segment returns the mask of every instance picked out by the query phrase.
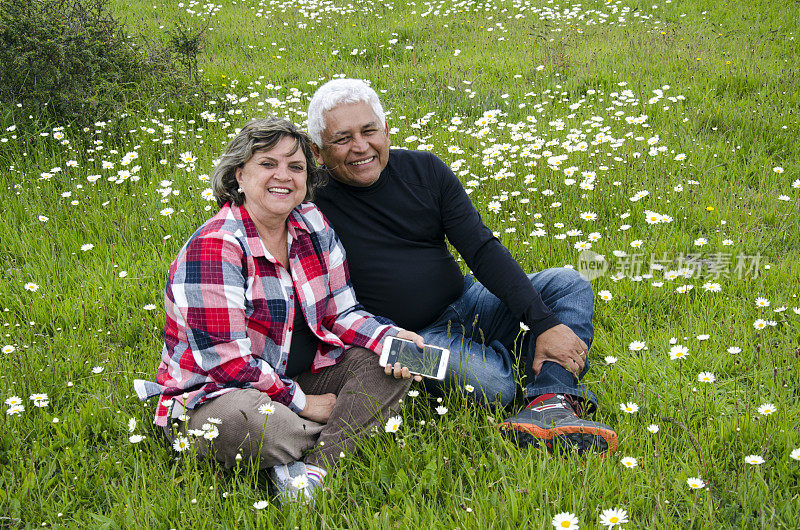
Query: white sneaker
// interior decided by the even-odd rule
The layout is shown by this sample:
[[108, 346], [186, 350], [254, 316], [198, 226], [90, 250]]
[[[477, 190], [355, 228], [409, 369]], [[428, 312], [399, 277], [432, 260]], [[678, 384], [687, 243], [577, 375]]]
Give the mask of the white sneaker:
[[297, 502], [313, 502], [316, 488], [322, 485], [316, 481], [311, 479], [307, 474], [306, 465], [301, 461], [295, 461], [287, 464], [275, 466], [269, 469], [269, 476], [277, 492], [277, 499], [280, 501]]

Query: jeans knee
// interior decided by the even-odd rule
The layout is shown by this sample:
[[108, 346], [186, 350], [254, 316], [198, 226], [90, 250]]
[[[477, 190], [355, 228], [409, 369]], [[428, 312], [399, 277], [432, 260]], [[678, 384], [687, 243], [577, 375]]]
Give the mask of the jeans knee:
[[516, 393], [516, 384], [512, 378], [506, 378], [502, 379], [494, 378], [483, 382], [480, 389], [475, 389], [476, 397], [483, 402], [484, 405], [505, 407], [514, 400]]
[[568, 272], [567, 277], [571, 283], [572, 287], [574, 291], [586, 294], [589, 298], [593, 299], [593, 289], [589, 280], [577, 271], [570, 269], [564, 269]]
[[539, 273], [545, 275], [548, 286], [552, 285], [555, 290], [562, 292], [562, 296], [578, 297], [582, 299], [584, 303], [593, 304], [594, 298], [593, 289], [590, 282], [576, 270], [568, 268], [551, 268]]

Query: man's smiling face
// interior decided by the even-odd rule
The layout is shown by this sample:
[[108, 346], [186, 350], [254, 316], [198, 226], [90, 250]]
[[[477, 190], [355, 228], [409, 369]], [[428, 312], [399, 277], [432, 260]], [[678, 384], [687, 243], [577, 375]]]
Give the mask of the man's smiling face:
[[324, 163], [335, 179], [349, 185], [362, 187], [370, 185], [377, 181], [381, 172], [388, 163], [390, 140], [386, 122], [381, 122], [367, 101], [340, 105], [324, 113], [325, 128], [322, 134], [322, 147], [311, 146], [320, 163]]

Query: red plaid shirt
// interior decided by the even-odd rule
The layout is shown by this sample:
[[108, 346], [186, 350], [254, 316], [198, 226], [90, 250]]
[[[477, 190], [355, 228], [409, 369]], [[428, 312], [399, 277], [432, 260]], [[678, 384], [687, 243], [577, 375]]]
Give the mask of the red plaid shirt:
[[140, 380], [133, 381], [136, 392], [142, 400], [160, 394], [155, 417], [155, 424], [166, 425], [169, 417], [177, 417], [207, 400], [237, 388], [256, 388], [296, 412], [305, 409], [305, 395], [296, 382], [284, 375], [292, 336], [296, 291], [306, 320], [319, 343], [311, 369], [316, 372], [341, 360], [345, 348], [359, 345], [380, 354], [382, 338], [400, 331], [359, 308], [349, 276], [343, 247], [325, 218], [313, 204], [305, 203], [294, 209], [287, 220], [290, 272], [280, 265], [265, 248], [246, 209], [228, 203], [192, 235], [171, 265], [165, 292], [165, 340], [156, 383]]

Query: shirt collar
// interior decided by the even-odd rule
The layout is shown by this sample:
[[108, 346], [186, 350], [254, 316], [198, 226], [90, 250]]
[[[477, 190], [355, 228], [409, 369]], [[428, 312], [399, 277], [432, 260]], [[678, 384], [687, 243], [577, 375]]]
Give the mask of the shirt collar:
[[[253, 256], [257, 257], [266, 256], [264, 246], [260, 238], [255, 224], [244, 206], [237, 206], [229, 202], [230, 212], [233, 218], [240, 222], [244, 229], [244, 236], [251, 251]], [[287, 220], [290, 233], [294, 239], [297, 237], [297, 231], [300, 230], [310, 234], [311, 232], [299, 210], [302, 206], [302, 204], [291, 211]]]
[[305, 220], [300, 211], [303, 207], [303, 202], [298, 207], [294, 208], [290, 214], [288, 220], [288, 224], [291, 230], [293, 227], [296, 231], [298, 229], [310, 234], [311, 232], [310, 228], [306, 224]]

